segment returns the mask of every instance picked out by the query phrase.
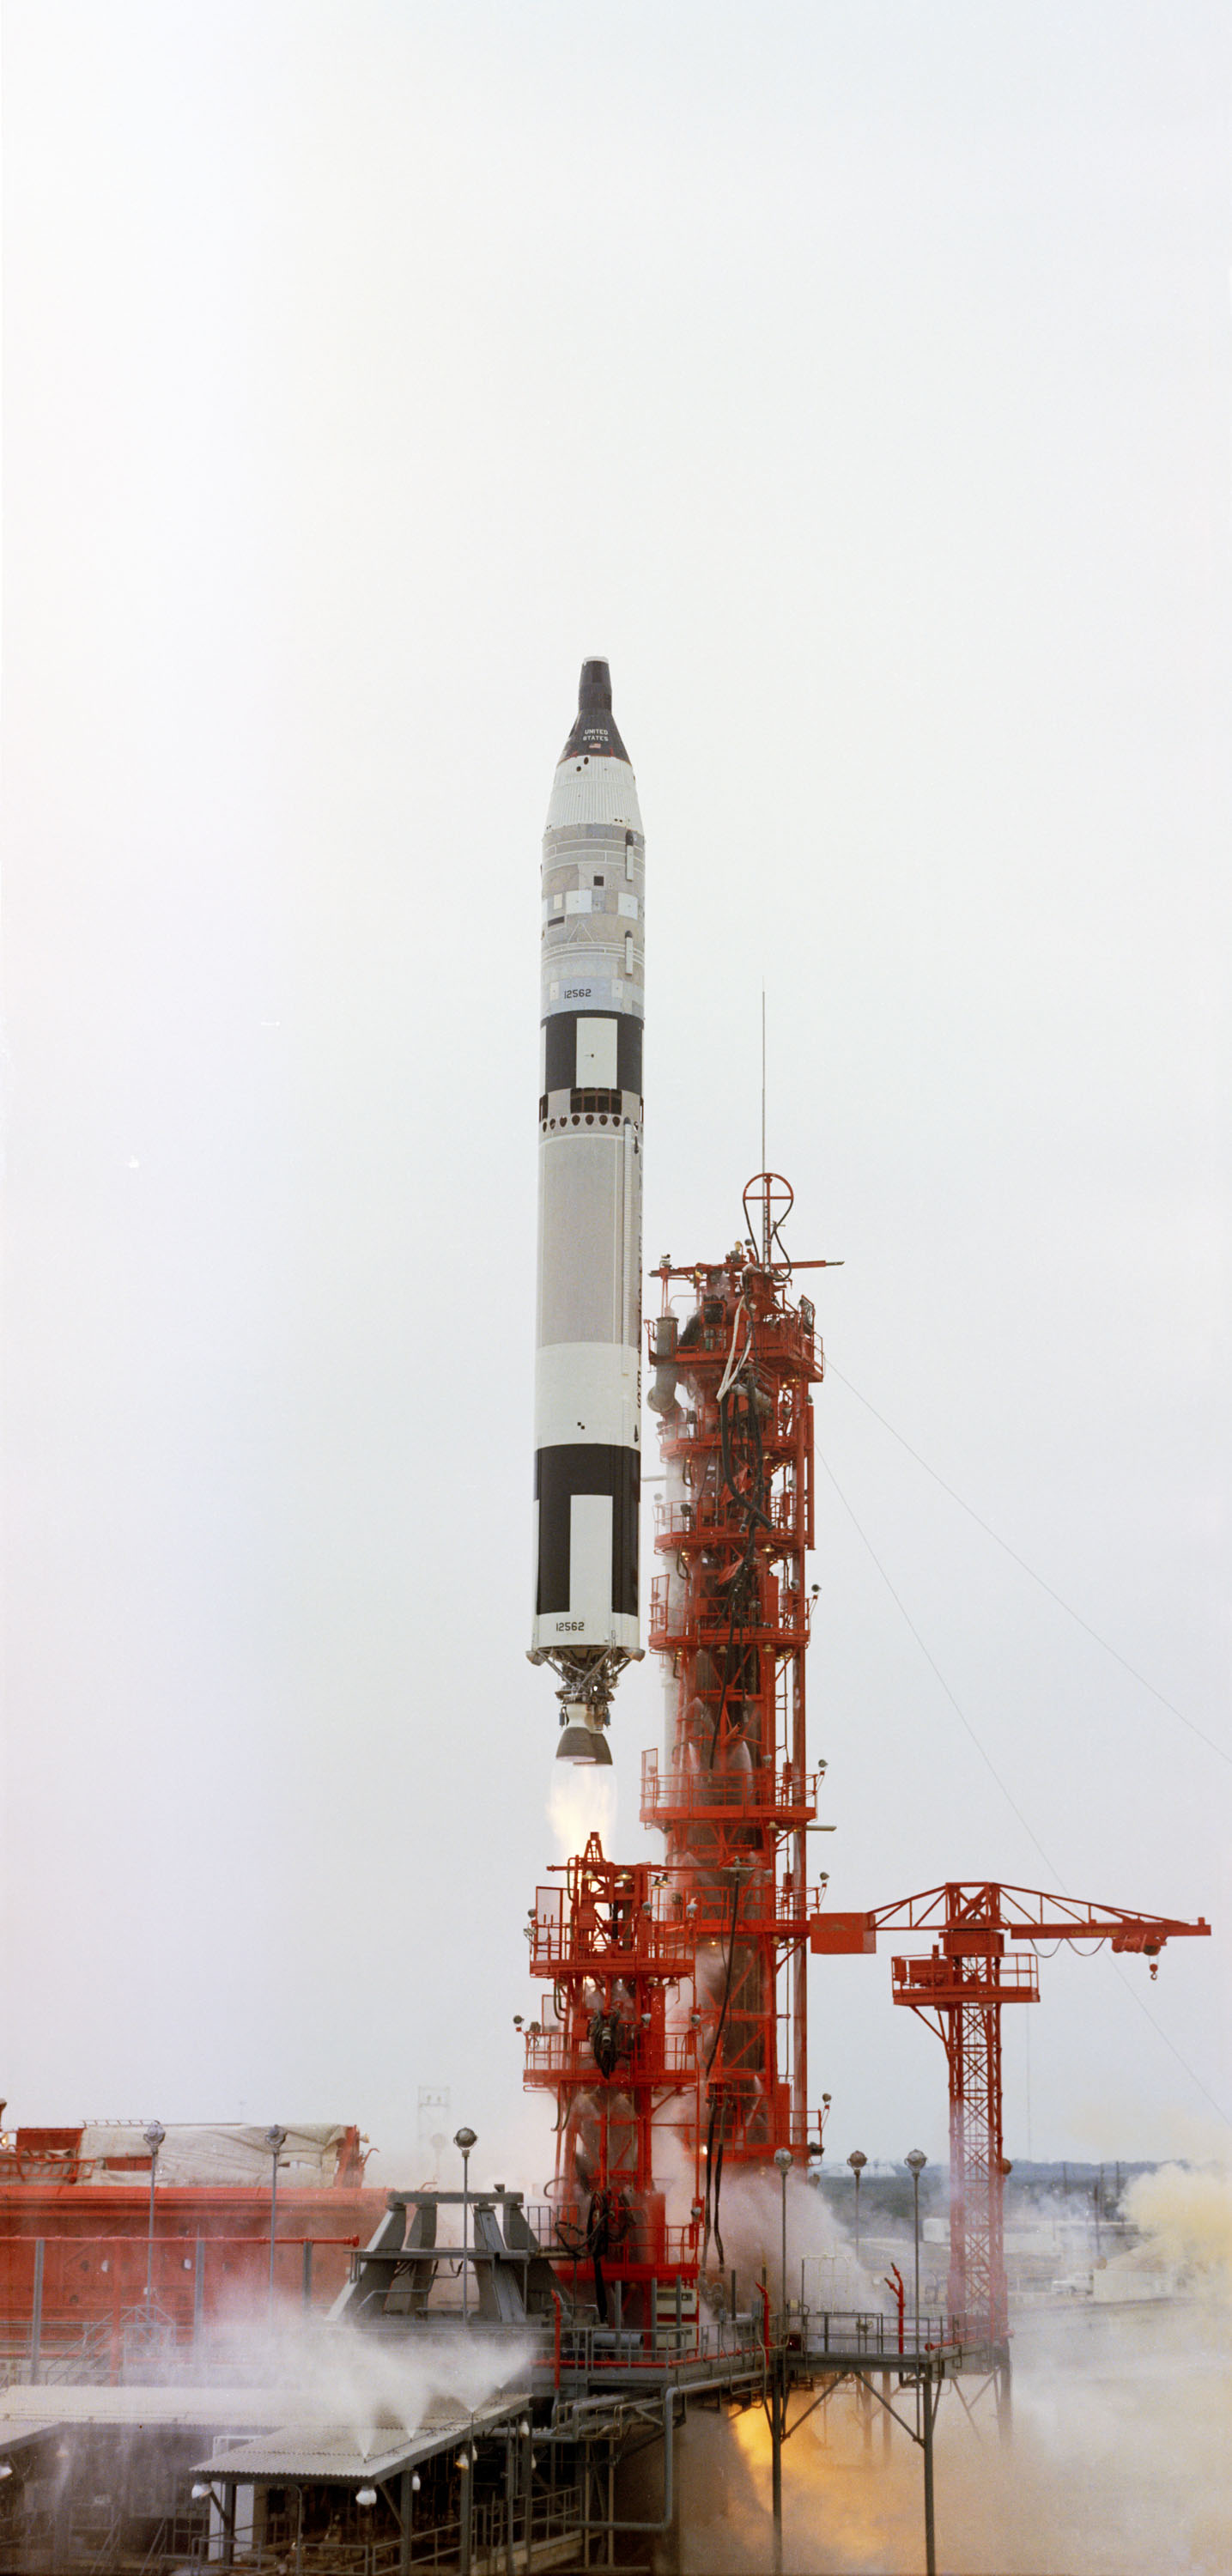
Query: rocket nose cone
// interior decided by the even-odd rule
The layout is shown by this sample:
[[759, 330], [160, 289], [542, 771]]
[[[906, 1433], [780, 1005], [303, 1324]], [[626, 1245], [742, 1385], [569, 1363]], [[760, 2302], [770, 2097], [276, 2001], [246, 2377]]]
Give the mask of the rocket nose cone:
[[588, 713], [595, 712], [612, 713], [612, 699], [610, 667], [606, 660], [587, 660], [582, 663], [579, 686], [579, 712]]
[[599, 757], [613, 757], [627, 762], [628, 756], [613, 718], [610, 667], [606, 660], [594, 659], [582, 662], [580, 678], [577, 716], [561, 756], [561, 762], [572, 759], [580, 762]]

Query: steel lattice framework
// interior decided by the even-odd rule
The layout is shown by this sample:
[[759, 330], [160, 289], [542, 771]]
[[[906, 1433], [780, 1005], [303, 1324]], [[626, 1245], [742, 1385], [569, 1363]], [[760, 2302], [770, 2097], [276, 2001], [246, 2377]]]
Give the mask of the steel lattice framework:
[[[659, 1266], [663, 1308], [648, 1329], [665, 1489], [657, 1514], [648, 1642], [664, 1663], [666, 1756], [644, 1756], [641, 1817], [666, 1837], [662, 1871], [607, 1862], [596, 1836], [566, 1869], [564, 1888], [541, 1890], [530, 1920], [531, 1967], [552, 1984], [552, 2020], [527, 2034], [526, 2082], [556, 2093], [558, 2239], [563, 2252], [594, 2257], [597, 2302], [605, 2313], [605, 2267], [654, 2310], [648, 2284], [704, 2267], [712, 2238], [722, 2265], [720, 2202], [723, 2163], [762, 2164], [784, 2150], [802, 2161], [823, 2124], [807, 2107], [807, 1953], [872, 1952], [884, 1935], [935, 1933], [931, 1954], [892, 1958], [893, 1999], [935, 2028], [946, 2050], [950, 2114], [950, 2313], [962, 2338], [1007, 2365], [1001, 2011], [1040, 1999], [1035, 1944], [1079, 1940], [1156, 1960], [1167, 1939], [1208, 1933], [1210, 1926], [993, 1882], [948, 1882], [862, 1913], [822, 1912], [820, 1888], [808, 1886], [807, 1833], [816, 1820], [819, 1772], [807, 1770], [805, 1663], [812, 1614], [804, 1567], [813, 1539], [813, 1388], [824, 1374], [812, 1303], [794, 1290], [793, 1270], [830, 1265], [788, 1262], [779, 1232], [793, 1200], [787, 1183], [764, 1172], [744, 1192], [747, 1232], [720, 1261]], [[670, 2128], [694, 2165], [690, 2223], [668, 2231], [654, 2161], [656, 2135]]]
[[715, 2233], [720, 2259], [719, 2198], [723, 2161], [763, 2162], [784, 2146], [801, 2159], [807, 2147], [807, 1935], [820, 1896], [808, 1886], [806, 1831], [816, 1816], [818, 1779], [807, 1767], [805, 1660], [811, 1622], [804, 1559], [813, 1539], [813, 1388], [824, 1372], [811, 1301], [794, 1297], [779, 1230], [792, 1202], [790, 1188], [777, 1175], [761, 1174], [744, 1193], [748, 1234], [719, 1262], [659, 1265], [663, 1310], [648, 1328], [666, 1493], [657, 1507], [649, 1643], [665, 1664], [665, 1760], [644, 1758], [642, 1820], [664, 1832], [669, 1900], [696, 1933], [695, 2006], [701, 2029], [705, 2236]]
[[[808, 2121], [806, 1979], [809, 1930], [821, 1893], [808, 1885], [806, 1834], [817, 1813], [818, 1773], [807, 1770], [804, 1660], [811, 1626], [804, 1560], [813, 1538], [813, 1389], [823, 1372], [811, 1301], [795, 1297], [779, 1230], [792, 1201], [788, 1185], [764, 1173], [744, 1192], [748, 1232], [720, 1262], [660, 1266], [662, 1312], [649, 1329], [666, 1492], [656, 1511], [657, 1574], [652, 1587], [648, 1642], [664, 1661], [667, 1692], [666, 1753], [644, 1756], [641, 1818], [665, 1834], [665, 1865], [658, 1873], [607, 1862], [596, 1837], [566, 1869], [564, 1888], [541, 1889], [530, 1921], [531, 1967], [552, 1984], [552, 2019], [526, 2034], [526, 2083], [556, 2092], [558, 2240], [565, 2251], [594, 2257], [600, 2306], [613, 2279], [639, 2297], [649, 2278], [698, 2271], [713, 2239], [721, 2263], [720, 2199], [723, 2162], [766, 2162], [785, 2146], [801, 2161], [822, 2120]], [[653, 2160], [657, 2136], [672, 2128], [692, 2163], [696, 2193], [689, 2227], [667, 2231]]]
[[[701, 2204], [697, 2193], [699, 2062], [697, 2017], [672, 2011], [682, 1988], [691, 1993], [693, 1926], [663, 1906], [648, 1864], [624, 1865], [606, 1860], [598, 1835], [591, 1835], [583, 1854], [565, 1864], [562, 1884], [539, 1887], [528, 1925], [531, 1970], [552, 1989], [552, 2018], [526, 2032], [525, 2084], [557, 2096], [557, 2168], [552, 2189], [556, 2244], [567, 2256], [591, 2262], [599, 2316], [606, 2317], [608, 2284], [618, 2280], [629, 2293], [624, 2321], [648, 2324], [652, 2282], [696, 2273]], [[687, 2225], [668, 2225], [654, 2155], [671, 2132], [694, 2165], [693, 2213]]]
[[1034, 1948], [1006, 1954], [1007, 1935], [1033, 1944], [1081, 1941], [1148, 1958], [1152, 1978], [1167, 1939], [1209, 1935], [1204, 1917], [1192, 1922], [991, 1882], [951, 1882], [864, 1912], [821, 1914], [809, 1928], [814, 1953], [873, 1952], [879, 1935], [935, 1931], [939, 1936], [929, 1955], [892, 1957], [893, 1998], [936, 2030], [945, 2047], [949, 2081], [950, 2133], [950, 2311], [964, 2340], [1003, 2352], [1008, 2331], [1003, 2226], [1004, 2179], [1009, 2169], [1003, 2143], [1001, 2012], [1007, 2004], [1038, 2002], [1040, 1992]]

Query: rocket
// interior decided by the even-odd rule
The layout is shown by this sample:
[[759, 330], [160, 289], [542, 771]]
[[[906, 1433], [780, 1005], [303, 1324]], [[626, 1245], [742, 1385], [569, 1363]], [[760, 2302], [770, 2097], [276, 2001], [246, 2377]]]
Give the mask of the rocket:
[[558, 1672], [561, 1707], [559, 1758], [610, 1765], [605, 1731], [614, 1686], [626, 1662], [640, 1658], [638, 1569], [644, 969], [644, 839], [633, 770], [613, 717], [609, 665], [595, 659], [582, 664], [577, 715], [556, 769], [543, 842], [541, 890], [541, 1058], [539, 1096], [539, 1200], [535, 1392], [535, 1596], [530, 1660]]

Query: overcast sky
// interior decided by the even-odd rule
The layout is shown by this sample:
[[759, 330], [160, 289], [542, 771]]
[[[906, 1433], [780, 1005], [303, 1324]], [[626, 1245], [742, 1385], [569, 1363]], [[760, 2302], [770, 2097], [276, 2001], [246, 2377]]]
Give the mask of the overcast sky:
[[[393, 2159], [413, 2157], [418, 2087], [442, 2087], [481, 2136], [477, 2165], [540, 2183], [552, 2156], [545, 2106], [522, 2101], [512, 2013], [534, 2010], [519, 1925], [551, 1857], [552, 1681], [528, 1668], [539, 835], [583, 655], [607, 654], [648, 835], [647, 1259], [720, 1252], [759, 1159], [759, 994], [768, 990], [770, 1158], [795, 1184], [794, 1250], [844, 1261], [826, 1281], [811, 1744], [826, 1760], [830, 1900], [850, 1908], [970, 1874], [1215, 1920], [1217, 1937], [1142, 1963], [1058, 1957], [1007, 2037], [1008, 2152], [1075, 2157], [1207, 2152], [1229, 2133], [1228, 1652], [1229, 18], [1200, 0], [761, 0], [565, 6], [562, 0], [9, 0], [5, 13], [4, 999], [7, 1055], [5, 2082], [11, 2117], [356, 2118]], [[832, 2152], [945, 2153], [944, 2063], [875, 1960], [814, 1966], [811, 2094], [833, 2093]], [[637, 1764], [660, 1730], [660, 1685], [647, 1663], [619, 1692], [617, 1851], [638, 1855]], [[915, 1463], [861, 1397], [1221, 1754], [1093, 1642]]]

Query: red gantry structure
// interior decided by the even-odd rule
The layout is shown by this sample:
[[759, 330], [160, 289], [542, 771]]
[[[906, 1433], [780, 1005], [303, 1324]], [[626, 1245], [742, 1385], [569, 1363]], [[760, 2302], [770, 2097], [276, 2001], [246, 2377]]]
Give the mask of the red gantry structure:
[[[931, 1954], [892, 1958], [893, 1998], [937, 2030], [946, 2051], [950, 2115], [950, 2318], [956, 2343], [987, 2353], [993, 2371], [1008, 2373], [1001, 2016], [1004, 2006], [1040, 2000], [1035, 1944], [1077, 1940], [1156, 1960], [1167, 1939], [1207, 1934], [1209, 1926], [988, 1882], [950, 1882], [863, 1913], [822, 1911], [826, 1874], [810, 1886], [807, 1853], [824, 1766], [807, 1767], [805, 1660], [812, 1617], [805, 1556], [813, 1544], [813, 1389], [824, 1375], [811, 1300], [793, 1292], [793, 1270], [833, 1265], [788, 1260], [780, 1235], [793, 1195], [779, 1175], [760, 1173], [743, 1194], [747, 1232], [719, 1262], [660, 1263], [661, 1313], [650, 1323], [651, 1408], [659, 1416], [664, 1495], [657, 1505], [648, 1643], [662, 1660], [666, 1695], [665, 1753], [643, 1757], [641, 1819], [665, 1835], [663, 1870], [607, 1862], [596, 1836], [564, 1872], [565, 1886], [540, 1890], [530, 1924], [532, 1969], [552, 1985], [552, 2017], [527, 2033], [526, 2082], [557, 2095], [557, 2252], [593, 2261], [600, 2317], [613, 2281], [628, 2289], [627, 2323], [655, 2321], [648, 2283], [695, 2278], [714, 2252], [722, 2268], [721, 2190], [724, 2169], [819, 2154], [825, 2113], [807, 2109], [807, 1957], [873, 1951], [882, 1936], [933, 1933]], [[669, 2130], [690, 2163], [694, 2193], [688, 2225], [668, 2228], [655, 2145]]]
[[810, 2135], [807, 2096], [807, 1933], [821, 1894], [808, 1884], [807, 1834], [817, 1815], [818, 1772], [808, 1770], [805, 1665], [811, 1614], [805, 1558], [813, 1543], [813, 1388], [824, 1375], [813, 1304], [791, 1294], [792, 1270], [780, 1236], [793, 1196], [782, 1177], [764, 1172], [743, 1193], [747, 1233], [719, 1263], [661, 1264], [662, 1312], [650, 1326], [651, 1408], [659, 1414], [665, 1493], [657, 1508], [648, 1643], [664, 1661], [666, 1758], [644, 1757], [642, 1819], [665, 1835], [667, 1886], [695, 1932], [694, 1984], [700, 2043], [704, 2227], [722, 2262], [721, 2185], [724, 2164], [764, 2164], [783, 2149], [803, 2163]]
[[[761, 1173], [743, 1194], [748, 1233], [720, 1261], [659, 1265], [663, 1310], [650, 1326], [651, 1408], [658, 1413], [666, 1495], [658, 1505], [648, 1642], [665, 1664], [666, 1756], [644, 1756], [641, 1818], [666, 1837], [662, 1870], [608, 1863], [595, 1836], [566, 1870], [564, 1889], [540, 1890], [530, 1924], [532, 1969], [553, 1984], [553, 2020], [527, 2033], [526, 2082], [557, 2093], [557, 2245], [593, 2262], [601, 2316], [613, 2281], [631, 2295], [623, 2315], [649, 2317], [645, 2283], [704, 2269], [712, 2239], [720, 2266], [723, 2164], [767, 2164], [783, 2149], [802, 2164], [823, 2123], [807, 2106], [807, 1955], [821, 1890], [808, 1884], [807, 1835], [817, 1816], [818, 1774], [807, 1762], [805, 1664], [811, 1618], [804, 1563], [813, 1538], [813, 1387], [823, 1376], [812, 1302], [791, 1296], [792, 1269], [780, 1237], [793, 1193], [779, 1176]], [[694, 2194], [689, 2227], [667, 2231], [654, 2166], [655, 2137], [670, 2129], [691, 2165]]]
[[[620, 2283], [620, 2323], [650, 2326], [655, 2316], [654, 2283], [696, 2278], [698, 2262], [697, 2117], [700, 2066], [697, 2016], [677, 2008], [682, 1983], [691, 1987], [694, 1931], [682, 1912], [673, 1914], [647, 1864], [625, 1866], [605, 1860], [597, 1833], [564, 1869], [564, 1885], [539, 1887], [529, 1925], [531, 1970], [552, 1985], [552, 2013], [547, 2027], [534, 2022], [526, 2035], [525, 2084], [557, 2095], [558, 2158], [552, 2193], [556, 2243], [572, 2257], [592, 2264], [595, 2302], [602, 2323], [608, 2318], [608, 2283]], [[669, 2226], [654, 2156], [669, 2131], [694, 2166], [691, 2220]]]
[[[1004, 2154], [1001, 2013], [1007, 2005], [1036, 2003], [1040, 1994], [1035, 1944], [1081, 1942], [1147, 1957], [1154, 1979], [1160, 1952], [1169, 1938], [1210, 1936], [1206, 1919], [1188, 1922], [992, 1882], [950, 1882], [866, 1912], [820, 1914], [810, 1928], [814, 1954], [872, 1953], [879, 1935], [934, 1932], [937, 1936], [929, 1955], [892, 1957], [893, 2001], [912, 2010], [942, 2038], [947, 2060], [950, 2122], [950, 2260], [948, 2305], [960, 2341], [988, 2348], [993, 2367], [1000, 2367], [1007, 2352], [1008, 2320], [1003, 2227], [1004, 2179], [1011, 2168]], [[1029, 1945], [1007, 1954], [1007, 1937]]]

